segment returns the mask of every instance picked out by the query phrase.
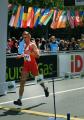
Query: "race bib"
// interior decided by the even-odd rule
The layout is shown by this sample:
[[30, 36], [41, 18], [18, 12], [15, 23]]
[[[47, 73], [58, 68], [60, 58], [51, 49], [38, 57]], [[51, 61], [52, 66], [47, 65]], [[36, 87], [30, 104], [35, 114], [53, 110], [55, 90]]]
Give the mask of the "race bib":
[[30, 55], [26, 54], [25, 53], [24, 60], [29, 61], [31, 61]]

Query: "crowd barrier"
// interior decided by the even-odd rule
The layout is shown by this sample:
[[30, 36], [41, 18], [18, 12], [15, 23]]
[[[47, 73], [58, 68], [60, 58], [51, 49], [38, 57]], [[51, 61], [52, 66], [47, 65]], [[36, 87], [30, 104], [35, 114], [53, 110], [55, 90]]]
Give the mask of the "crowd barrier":
[[63, 77], [64, 76], [68, 73], [72, 75], [73, 76], [81, 76], [79, 75], [84, 73], [84, 51], [70, 51], [68, 52], [58, 53], [57, 57], [58, 55], [57, 59], [58, 57], [57, 61], [58, 67], [58, 71], [57, 74], [58, 72], [58, 77]]
[[[37, 59], [38, 64], [39, 68], [39, 74], [43, 74], [44, 78], [44, 79], [53, 77], [57, 77], [57, 55], [54, 53], [43, 53], [45, 54], [41, 54], [39, 59]], [[16, 59], [17, 55], [18, 54], [9, 54], [7, 55], [6, 66], [6, 81], [11, 81], [15, 80], [17, 83], [19, 81], [22, 67], [23, 61], [23, 59], [18, 59], [20, 60]], [[30, 73], [29, 75], [29, 79], [27, 80], [31, 79], [29, 80], [34, 80], [34, 76]]]
[[[39, 74], [43, 74], [44, 78], [47, 80], [46, 78], [50, 78], [54, 77], [57, 78], [61, 78], [70, 73], [70, 74], [74, 76], [82, 74], [83, 76], [84, 70], [84, 51], [69, 51], [53, 52], [48, 52], [44, 51], [46, 52], [42, 52], [39, 59], [37, 60], [39, 68]], [[14, 81], [14, 79], [17, 83], [19, 81], [22, 67], [23, 61], [23, 59], [19, 59], [19, 60], [16, 59], [17, 55], [18, 54], [7, 54], [6, 67], [6, 81]], [[33, 75], [30, 72], [29, 77], [29, 79], [33, 81], [34, 79]]]

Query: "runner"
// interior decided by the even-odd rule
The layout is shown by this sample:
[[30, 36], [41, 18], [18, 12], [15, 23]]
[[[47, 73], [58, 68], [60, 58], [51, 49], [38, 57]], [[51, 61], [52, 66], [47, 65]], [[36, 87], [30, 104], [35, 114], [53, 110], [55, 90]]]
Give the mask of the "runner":
[[[38, 70], [38, 66], [36, 62], [36, 59], [39, 58], [39, 50], [36, 45], [35, 43], [30, 41], [31, 40], [31, 36], [29, 32], [25, 31], [24, 31], [22, 35], [25, 42], [25, 45], [24, 54], [20, 55], [17, 56], [18, 59], [22, 58], [23, 56], [24, 60], [23, 69], [22, 70], [20, 82], [19, 94], [19, 98], [15, 101], [14, 102], [15, 105], [20, 105], [21, 106], [22, 105], [22, 101], [21, 101], [23, 94], [24, 90], [24, 86], [26, 81], [28, 77], [28, 73], [31, 72], [34, 76], [38, 76], [39, 72]], [[44, 83], [39, 84], [43, 87], [45, 94], [46, 97], [50, 96], [49, 95], [48, 87], [46, 87]]]

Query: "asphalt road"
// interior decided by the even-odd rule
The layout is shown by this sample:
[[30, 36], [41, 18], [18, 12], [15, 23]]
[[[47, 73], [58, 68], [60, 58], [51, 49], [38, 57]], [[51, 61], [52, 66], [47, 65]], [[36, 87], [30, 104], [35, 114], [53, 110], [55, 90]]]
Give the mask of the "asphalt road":
[[[40, 85], [36, 84], [37, 85], [33, 85], [27, 86], [26, 84], [25, 88], [24, 95], [22, 100], [23, 106], [19, 107], [20, 106], [15, 106], [12, 102], [18, 98], [18, 91], [19, 87], [16, 88], [16, 92], [14, 93], [10, 92], [3, 96], [0, 96], [0, 120], [16, 120], [14, 119], [23, 120], [50, 120], [51, 117], [54, 117], [55, 114], [54, 113], [53, 88], [53, 83], [51, 82], [47, 82], [49, 83], [45, 83], [49, 88], [49, 90], [50, 94], [48, 98], [45, 97], [44, 92]], [[70, 113], [71, 119], [72, 120], [84, 120], [84, 79], [74, 78], [76, 79], [72, 79], [57, 81], [56, 80], [54, 84], [55, 88], [55, 100], [56, 116], [57, 120], [59, 117], [59, 120], [66, 120], [67, 116], [67, 113]]]

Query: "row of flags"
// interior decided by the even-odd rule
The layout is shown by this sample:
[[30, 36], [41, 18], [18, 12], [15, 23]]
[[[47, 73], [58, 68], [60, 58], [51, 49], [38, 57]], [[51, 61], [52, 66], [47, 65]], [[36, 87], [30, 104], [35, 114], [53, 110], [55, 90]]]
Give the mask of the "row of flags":
[[38, 27], [36, 26], [41, 25], [42, 27], [42, 25], [46, 26], [49, 22], [51, 20], [50, 28], [54, 29], [61, 28], [67, 28], [65, 27], [70, 26], [72, 28], [79, 26], [84, 26], [84, 11], [74, 10], [67, 10], [51, 9], [47, 8], [43, 9], [45, 8], [31, 7], [24, 6], [18, 5], [20, 6], [15, 5], [17, 6], [14, 6], [12, 13], [12, 15], [9, 22], [9, 26], [17, 28], [27, 28], [27, 27], [31, 28]]

